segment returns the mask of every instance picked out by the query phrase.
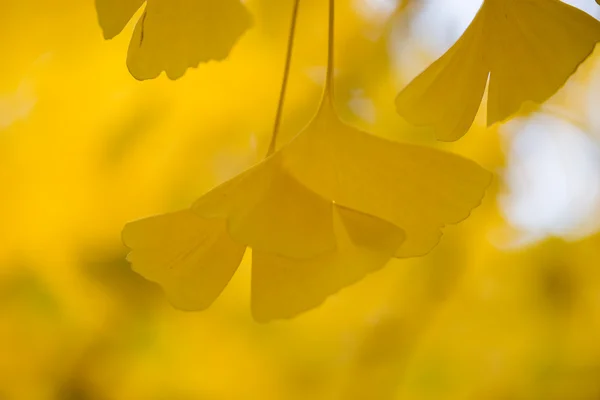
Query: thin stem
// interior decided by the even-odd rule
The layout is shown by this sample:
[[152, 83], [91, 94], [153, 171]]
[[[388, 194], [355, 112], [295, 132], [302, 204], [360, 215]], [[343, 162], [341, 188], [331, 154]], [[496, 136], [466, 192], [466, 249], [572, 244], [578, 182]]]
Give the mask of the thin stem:
[[294, 43], [299, 4], [300, 0], [294, 0], [290, 30], [288, 40], [288, 44], [285, 64], [282, 84], [275, 119], [271, 141], [267, 153], [267, 157], [275, 152], [276, 148], [277, 137], [281, 127], [281, 123], [283, 115], [284, 106], [291, 66]]
[[331, 101], [333, 101], [334, 79], [335, 60], [334, 57], [335, 24], [335, 0], [329, 0], [329, 7], [328, 30], [328, 50], [327, 61], [326, 84], [325, 93], [329, 95]]

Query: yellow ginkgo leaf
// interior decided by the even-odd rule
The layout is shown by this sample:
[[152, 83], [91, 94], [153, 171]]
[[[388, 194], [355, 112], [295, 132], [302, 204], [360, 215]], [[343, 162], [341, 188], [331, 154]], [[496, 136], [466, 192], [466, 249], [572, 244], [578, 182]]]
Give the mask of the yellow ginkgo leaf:
[[[188, 68], [197, 67], [200, 63], [215, 60], [219, 61], [225, 59], [238, 39], [249, 27], [251, 22], [249, 14], [239, 0], [147, 0], [145, 9], [136, 26], [129, 48], [127, 63], [130, 72], [136, 79], [143, 80], [157, 78], [164, 70], [170, 79], [177, 79], [184, 75]], [[144, 3], [142, 0], [95, 0], [100, 24], [107, 39], [116, 36]]]
[[404, 239], [404, 233], [396, 226], [374, 217], [336, 205], [334, 209], [334, 225], [337, 241], [336, 249], [311, 259], [295, 259], [255, 250], [252, 254], [252, 313], [255, 320], [265, 322], [275, 319], [289, 318], [318, 306], [330, 295], [349, 285], [358, 281], [366, 275], [383, 267], [400, 247]]
[[326, 98], [317, 116], [302, 135], [291, 143], [284, 159], [288, 168], [303, 184], [337, 203], [375, 216], [392, 223], [404, 230], [407, 239], [396, 255], [400, 257], [412, 257], [427, 254], [439, 241], [442, 226], [457, 223], [467, 218], [472, 209], [478, 206], [491, 178], [490, 173], [473, 162], [452, 154], [425, 147], [398, 143], [383, 139], [355, 129], [341, 121], [336, 113], [330, 95], [326, 93]]
[[132, 250], [128, 258], [136, 271], [146, 278], [163, 286], [174, 306], [184, 310], [202, 310], [210, 305], [228, 282], [239, 263], [246, 247], [251, 247], [258, 270], [253, 271], [253, 313], [258, 321], [289, 318], [320, 304], [329, 296], [344, 287], [355, 282], [367, 273], [380, 268], [397, 252], [405, 238], [402, 229], [378, 218], [340, 206], [305, 187], [288, 172], [281, 158], [286, 155], [284, 150], [274, 154], [253, 168], [214, 189], [198, 200], [190, 210], [152, 217], [129, 223], [123, 231], [123, 241]]
[[95, 0], [99, 23], [103, 31], [104, 37], [106, 40], [111, 39], [118, 35], [126, 26], [136, 12], [144, 4], [145, 0]]
[[333, 222], [333, 205], [331, 201], [308, 189], [291, 176], [283, 167], [281, 161], [282, 153], [276, 153], [255, 167], [219, 186], [199, 199], [192, 208], [195, 213], [205, 218], [226, 218], [229, 235], [237, 241], [255, 249], [295, 258], [311, 258], [334, 249], [336, 244]]
[[433, 126], [436, 136], [439, 140], [452, 141], [462, 137], [472, 124], [482, 100], [489, 72], [483, 60], [484, 43], [483, 36], [483, 18], [480, 12], [461, 38], [449, 51], [431, 65], [426, 71], [415, 78], [397, 97], [396, 104], [398, 112], [411, 123], [420, 126]]
[[[490, 67], [490, 77], [488, 107], [488, 125], [501, 121], [518, 111], [522, 103], [526, 101], [542, 103], [554, 94], [576, 70], [581, 63], [591, 54], [600, 38], [600, 22], [583, 11], [557, 0], [539, 0], [535, 1], [513, 0], [507, 4], [492, 2], [497, 11], [490, 13], [488, 25], [493, 33], [488, 40], [487, 57]], [[493, 18], [503, 13], [509, 18]]]
[[[199, 277], [215, 268], [224, 268], [228, 278], [239, 259], [243, 247], [251, 247], [253, 251], [253, 314], [260, 321], [291, 317], [320, 304], [330, 295], [358, 280], [367, 273], [382, 267], [392, 256], [409, 257], [427, 254], [438, 242], [443, 225], [460, 222], [479, 204], [490, 179], [490, 174], [473, 162], [454, 155], [422, 147], [391, 142], [354, 129], [338, 119], [327, 88], [318, 115], [296, 138], [259, 164], [217, 187], [196, 201], [191, 210], [164, 217], [154, 217], [129, 224], [124, 233], [125, 244], [132, 249], [130, 259], [135, 270], [165, 286], [167, 291], [182, 282], [173, 283], [173, 277], [194, 276], [191, 270], [197, 268]], [[197, 309], [199, 302], [182, 287], [182, 294], [172, 302], [182, 309]], [[208, 292], [211, 299], [222, 290], [224, 279], [219, 279]], [[219, 259], [219, 250], [227, 253], [223, 261]], [[185, 284], [194, 285], [192, 278]]]
[[577, 68], [592, 52], [600, 37], [600, 22], [583, 11], [557, 0], [485, 0], [473, 21], [452, 48], [406, 86], [399, 94], [396, 100], [397, 109], [400, 115], [412, 124], [433, 127], [439, 140], [452, 141], [459, 139], [468, 131], [478, 111], [489, 74], [488, 115], [488, 125], [505, 120], [518, 111], [525, 102], [543, 103], [560, 89]]
[[[328, 78], [319, 110], [311, 122], [289, 143], [274, 152], [283, 100], [279, 105], [273, 139], [266, 159], [204, 195], [187, 211], [175, 215], [195, 222], [180, 222], [182, 235], [155, 222], [163, 220], [142, 220], [129, 225], [124, 236], [125, 244], [132, 249], [133, 268], [169, 289], [174, 287], [171, 279], [175, 270], [192, 268], [195, 261], [198, 271], [212, 271], [211, 262], [229, 272], [233, 267], [232, 250], [248, 246], [253, 250], [252, 293], [253, 316], [260, 321], [292, 317], [322, 303], [328, 296], [353, 283], [369, 272], [379, 269], [393, 256], [406, 257], [424, 255], [438, 242], [443, 225], [460, 222], [481, 202], [491, 175], [475, 163], [454, 155], [416, 146], [404, 145], [379, 138], [346, 125], [337, 116], [333, 102], [333, 18], [330, 14]], [[205, 244], [221, 240], [231, 246], [225, 267], [217, 258], [217, 247]], [[219, 280], [210, 292], [211, 298], [222, 289], [223, 280]], [[191, 302], [179, 307], [192, 310], [197, 303]], [[157, 247], [147, 246], [152, 237]], [[191, 257], [173, 257], [178, 254], [189, 254]], [[290, 71], [288, 55], [286, 74]]]
[[147, 279], [160, 284], [175, 307], [185, 310], [203, 310], [210, 306], [226, 286], [241, 262], [246, 247], [233, 242], [227, 234], [224, 219], [204, 219], [189, 210], [177, 212], [148, 218], [127, 224], [122, 233], [123, 240], [132, 250], [128, 256], [134, 270]]

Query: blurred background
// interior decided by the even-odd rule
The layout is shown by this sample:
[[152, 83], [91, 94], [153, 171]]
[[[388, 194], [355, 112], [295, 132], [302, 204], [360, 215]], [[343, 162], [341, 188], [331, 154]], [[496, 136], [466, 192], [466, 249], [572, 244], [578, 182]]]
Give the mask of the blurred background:
[[[174, 83], [164, 77], [141, 83], [130, 77], [124, 62], [133, 24], [113, 41], [103, 41], [92, 0], [1, 0], [0, 5], [0, 235], [0, 400], [200, 400], [293, 399], [386, 400], [391, 399], [600, 400], [600, 59], [597, 51], [546, 105], [528, 110], [504, 125], [485, 128], [485, 103], [470, 133], [456, 144], [435, 143], [431, 131], [410, 127], [396, 115], [393, 101], [397, 91], [460, 37], [482, 0], [338, 0], [336, 100], [345, 120], [378, 136], [435, 147], [469, 157], [495, 173], [495, 180], [482, 205], [461, 225], [447, 228], [440, 246], [425, 258], [393, 261], [384, 269], [330, 298], [324, 305], [293, 320], [262, 325], [252, 322], [249, 309], [249, 256], [215, 305], [203, 313], [183, 313], [170, 308], [159, 288], [129, 270], [119, 232], [126, 221], [187, 207], [202, 193], [261, 159], [267, 150], [280, 85], [292, 1], [246, 0], [255, 23], [225, 62], [204, 64]], [[288, 140], [306, 123], [316, 109], [324, 77], [326, 18], [326, 1], [302, 0], [297, 42], [283, 129]], [[569, 2], [598, 17], [600, 9], [592, 0]]]

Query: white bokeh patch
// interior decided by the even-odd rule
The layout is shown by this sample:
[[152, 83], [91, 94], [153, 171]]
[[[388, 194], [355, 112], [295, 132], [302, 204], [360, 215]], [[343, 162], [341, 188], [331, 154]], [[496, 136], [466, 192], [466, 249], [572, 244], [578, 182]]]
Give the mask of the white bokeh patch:
[[600, 146], [594, 139], [581, 129], [561, 118], [542, 114], [537, 114], [525, 119], [512, 120], [502, 128], [508, 140], [507, 168], [503, 176], [507, 192], [499, 197], [500, 208], [509, 224], [524, 235], [518, 242], [529, 243], [552, 236], [575, 240], [596, 232], [600, 227]]

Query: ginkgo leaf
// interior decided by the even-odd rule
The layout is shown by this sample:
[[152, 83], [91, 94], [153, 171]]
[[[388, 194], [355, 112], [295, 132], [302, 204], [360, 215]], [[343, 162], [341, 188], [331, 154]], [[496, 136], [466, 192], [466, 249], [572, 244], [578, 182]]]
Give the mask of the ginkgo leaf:
[[289, 318], [320, 305], [327, 298], [341, 289], [358, 281], [366, 275], [383, 267], [401, 245], [404, 239], [404, 232], [397, 227], [375, 217], [339, 206], [335, 206], [334, 223], [337, 241], [337, 246], [335, 250], [311, 259], [294, 259], [256, 250], [252, 251], [252, 275], [251, 306], [254, 319], [259, 322], [265, 322], [275, 319]]
[[[491, 175], [477, 164], [454, 155], [427, 148], [401, 144], [378, 138], [350, 127], [338, 118], [333, 102], [333, 0], [331, 3], [327, 81], [319, 111], [309, 124], [289, 143], [275, 150], [284, 96], [280, 100], [274, 132], [268, 155], [264, 160], [202, 196], [188, 211], [132, 224], [124, 233], [125, 243], [133, 249], [130, 258], [145, 275], [160, 282], [168, 291], [181, 283], [163, 270], [174, 260], [199, 260], [195, 267], [202, 271], [215, 254], [211, 243], [227, 243], [230, 258], [233, 249], [252, 248], [252, 306], [254, 318], [259, 321], [289, 318], [319, 305], [330, 295], [362, 278], [365, 274], [383, 267], [392, 256], [405, 257], [425, 255], [437, 244], [443, 225], [460, 222], [481, 202]], [[223, 289], [219, 280], [210, 296]], [[228, 272], [234, 264], [228, 262], [225, 268]]]
[[103, 31], [104, 37], [106, 39], [111, 39], [118, 35], [125, 27], [140, 7], [144, 4], [145, 0], [95, 0], [99, 23]]
[[[143, 80], [157, 78], [164, 70], [170, 79], [177, 79], [184, 75], [187, 69], [196, 67], [201, 63], [213, 60], [218, 61], [224, 60], [243, 33], [250, 27], [251, 21], [250, 15], [239, 0], [147, 0], [145, 9], [142, 16], [137, 23], [130, 44], [126, 63], [131, 73], [136, 79]], [[106, 39], [116, 36], [124, 27], [144, 2], [140, 0], [96, 0], [99, 21]]]
[[134, 270], [147, 279], [158, 283], [163, 287], [171, 303], [177, 308], [184, 310], [203, 310], [210, 306], [223, 290], [228, 283], [241, 262], [246, 246], [233, 242], [227, 234], [224, 219], [203, 219], [190, 210], [178, 212], [152, 217], [132, 222], [126, 225], [122, 233], [123, 241], [131, 250], [128, 256]]
[[318, 114], [294, 140], [260, 163], [202, 196], [191, 208], [200, 218], [226, 220], [226, 233], [237, 243], [251, 247], [253, 252], [252, 305], [255, 320], [262, 321], [291, 317], [321, 304], [328, 296], [358, 280], [367, 273], [382, 267], [392, 256], [407, 257], [427, 254], [437, 243], [444, 225], [462, 221], [479, 204], [490, 179], [490, 174], [475, 163], [454, 155], [423, 147], [394, 143], [351, 128], [338, 118], [330, 96], [326, 93]]
[[238, 0], [148, 0], [146, 9], [135, 29], [129, 49], [127, 60], [128, 67], [132, 75], [140, 80], [157, 78], [163, 70], [170, 79], [178, 79], [191, 67], [197, 67], [199, 63], [214, 60], [222, 60], [227, 57], [231, 49], [243, 32], [247, 30], [250, 24], [249, 14]]
[[488, 125], [503, 121], [520, 110], [525, 102], [542, 103], [559, 90], [582, 62], [591, 54], [600, 37], [600, 22], [583, 11], [557, 0], [485, 0], [473, 21], [452, 48], [406, 86], [398, 95], [396, 103], [398, 113], [412, 124], [434, 127], [437, 139], [448, 141], [457, 140], [468, 131], [476, 115], [485, 90], [485, 85], [489, 73]]
[[255, 249], [295, 258], [310, 258], [334, 249], [336, 244], [333, 226], [333, 206], [331, 202], [305, 187], [287, 173], [283, 168], [280, 160], [281, 154], [277, 153], [274, 157], [269, 158], [248, 171], [217, 187], [199, 199], [192, 208], [199, 215], [206, 218], [217, 217], [227, 219], [227, 229], [232, 238]]
[[[558, 0], [513, 1], [506, 5], [499, 3], [494, 5], [500, 9], [489, 17], [490, 31], [497, 33], [489, 38], [486, 56], [490, 65], [490, 79], [488, 101], [488, 125], [502, 121], [517, 112], [525, 101], [540, 103], [544, 102], [566, 83], [567, 79], [575, 72], [580, 64], [591, 54], [600, 38], [600, 22], [583, 11]], [[507, 18], [492, 18], [499, 13], [504, 13]]]
[[449, 51], [431, 65], [426, 71], [415, 78], [396, 98], [397, 112], [411, 123], [418, 126], [432, 126], [435, 130], [436, 138], [443, 141], [453, 141], [462, 137], [473, 123], [483, 97], [489, 73], [483, 60], [485, 44], [483, 38], [483, 16], [479, 14], [463, 35]]
[[289, 171], [309, 188], [341, 205], [375, 216], [394, 224], [405, 232], [406, 240], [395, 255], [402, 257], [420, 256], [428, 253], [438, 243], [443, 226], [457, 223], [467, 218], [471, 211], [479, 205], [491, 178], [491, 174], [474, 162], [452, 154], [425, 147], [398, 143], [383, 139], [355, 129], [340, 120], [330, 99], [326, 98], [318, 114], [303, 134], [290, 144], [284, 160]]

